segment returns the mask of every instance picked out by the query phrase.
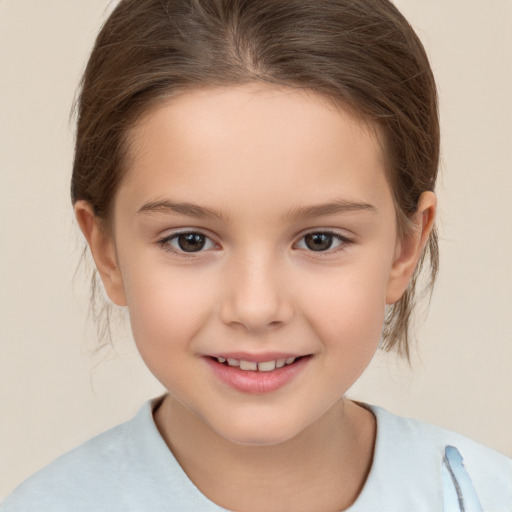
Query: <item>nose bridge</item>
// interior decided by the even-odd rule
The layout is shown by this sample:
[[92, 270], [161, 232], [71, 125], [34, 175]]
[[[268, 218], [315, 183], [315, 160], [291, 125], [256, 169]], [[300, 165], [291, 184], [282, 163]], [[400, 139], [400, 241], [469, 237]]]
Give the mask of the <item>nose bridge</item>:
[[272, 251], [260, 246], [257, 250], [247, 250], [233, 256], [228, 267], [229, 275], [226, 280], [226, 287], [221, 313], [225, 324], [242, 325], [249, 331], [253, 332], [277, 327], [287, 322], [291, 318], [293, 310], [287, 288], [283, 265]]

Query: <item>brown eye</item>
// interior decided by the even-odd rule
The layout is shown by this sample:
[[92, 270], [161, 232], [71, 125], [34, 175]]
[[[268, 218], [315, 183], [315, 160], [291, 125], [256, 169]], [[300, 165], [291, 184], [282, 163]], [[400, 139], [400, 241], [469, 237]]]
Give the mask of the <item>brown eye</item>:
[[343, 250], [353, 243], [352, 240], [342, 235], [335, 232], [325, 231], [317, 231], [315, 232], [311, 232], [305, 235], [296, 243], [294, 247], [299, 249], [316, 252], [324, 252], [335, 253]]
[[203, 235], [199, 233], [184, 233], [176, 236], [176, 240], [179, 248], [180, 249], [185, 252], [196, 252], [200, 251], [205, 247], [207, 238]]
[[215, 242], [210, 237], [200, 232], [184, 231], [180, 233], [175, 233], [167, 236], [157, 243], [167, 252], [183, 256], [195, 253], [200, 253], [219, 248]]
[[313, 251], [325, 251], [331, 248], [333, 244], [334, 239], [334, 235], [329, 233], [312, 233], [304, 236], [304, 241], [307, 248]]

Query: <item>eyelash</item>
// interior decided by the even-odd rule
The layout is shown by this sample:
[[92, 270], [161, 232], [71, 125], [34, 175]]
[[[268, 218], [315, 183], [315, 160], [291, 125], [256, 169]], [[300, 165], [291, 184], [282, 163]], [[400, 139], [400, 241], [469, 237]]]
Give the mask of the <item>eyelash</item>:
[[[164, 251], [186, 257], [193, 257], [199, 253], [204, 252], [204, 248], [202, 247], [197, 251], [186, 251], [182, 249], [173, 247], [170, 242], [178, 240], [180, 236], [191, 235], [198, 235], [208, 241], [213, 246], [217, 245], [211, 239], [210, 237], [199, 231], [191, 231], [193, 230], [174, 233], [162, 239], [157, 242]], [[313, 254], [317, 253], [322, 254], [331, 254], [341, 252], [354, 242], [350, 239], [335, 232], [327, 230], [328, 231], [312, 231], [302, 235], [298, 242], [293, 245], [295, 247], [308, 236], [321, 235], [332, 237], [330, 246], [336, 241], [340, 243], [334, 248], [329, 247], [328, 249], [316, 251], [308, 248], [303, 249]]]
[[194, 257], [198, 253], [204, 252], [202, 247], [199, 251], [185, 251], [178, 248], [174, 248], [171, 244], [172, 241], [178, 241], [180, 236], [191, 235], [198, 235], [203, 238], [207, 241], [213, 246], [217, 245], [206, 235], [198, 231], [191, 231], [185, 231], [174, 233], [158, 241], [158, 243], [164, 251], [175, 254], [185, 257]]
[[[318, 235], [322, 235], [326, 236], [331, 237], [331, 243], [329, 248], [325, 250], [316, 251], [308, 248], [308, 252], [314, 253], [327, 254], [331, 254], [340, 252], [346, 249], [349, 245], [353, 243], [353, 240], [350, 239], [335, 232], [326, 230], [328, 231], [312, 231], [303, 235], [299, 240], [299, 242], [305, 239], [309, 236]], [[331, 247], [334, 242], [335, 241], [339, 242], [338, 246], [334, 248]]]

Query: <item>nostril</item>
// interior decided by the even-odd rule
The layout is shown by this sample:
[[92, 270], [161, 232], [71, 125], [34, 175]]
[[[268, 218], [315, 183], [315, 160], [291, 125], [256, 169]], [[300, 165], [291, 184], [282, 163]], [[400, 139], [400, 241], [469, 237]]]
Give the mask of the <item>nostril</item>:
[[290, 299], [282, 288], [273, 283], [273, 287], [253, 284], [254, 279], [249, 283], [243, 282], [231, 287], [227, 287], [219, 309], [221, 320], [227, 325], [234, 327], [243, 328], [251, 332], [259, 332], [269, 330], [275, 330], [286, 324], [293, 316], [293, 307]]

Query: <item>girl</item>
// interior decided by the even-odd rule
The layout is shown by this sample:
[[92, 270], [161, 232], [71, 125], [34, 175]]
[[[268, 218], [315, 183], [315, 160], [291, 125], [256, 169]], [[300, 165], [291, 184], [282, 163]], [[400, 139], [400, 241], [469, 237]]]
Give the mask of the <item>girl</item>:
[[421, 43], [400, 13], [388, 1], [122, 0], [101, 30], [82, 82], [71, 194], [77, 220], [88, 243], [109, 300], [128, 309], [134, 338], [143, 360], [169, 393], [145, 405], [134, 419], [100, 436], [62, 457], [20, 486], [4, 503], [2, 510], [241, 510], [354, 510], [510, 510], [512, 506], [512, 473], [510, 460], [461, 436], [348, 400], [344, 395], [367, 366], [378, 346], [408, 355], [409, 325], [419, 270], [428, 265], [432, 283], [437, 270], [436, 199], [434, 193], [439, 155], [439, 132], [435, 83]]

